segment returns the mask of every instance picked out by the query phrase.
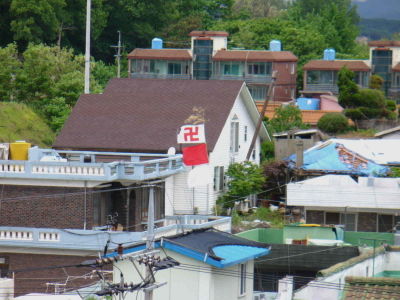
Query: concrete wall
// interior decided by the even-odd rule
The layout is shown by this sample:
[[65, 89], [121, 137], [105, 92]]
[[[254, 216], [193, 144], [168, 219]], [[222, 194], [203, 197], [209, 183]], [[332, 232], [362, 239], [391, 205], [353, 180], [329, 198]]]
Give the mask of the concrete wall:
[[386, 120], [376, 119], [373, 119], [369, 120], [357, 120], [356, 122], [356, 126], [361, 129], [368, 129], [372, 128], [378, 132], [396, 127], [400, 125], [400, 122], [396, 120]]

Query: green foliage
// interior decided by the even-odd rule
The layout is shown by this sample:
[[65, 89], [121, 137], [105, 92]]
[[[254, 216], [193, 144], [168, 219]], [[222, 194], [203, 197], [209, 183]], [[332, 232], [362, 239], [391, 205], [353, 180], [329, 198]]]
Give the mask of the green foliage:
[[264, 141], [261, 145], [261, 159], [262, 161], [274, 159], [275, 155], [274, 150], [274, 142], [272, 141]]
[[323, 116], [322, 116], [318, 122], [317, 127], [321, 130], [327, 133], [331, 134], [335, 134], [345, 132], [348, 128], [348, 119], [341, 113], [328, 113]]
[[239, 201], [244, 200], [244, 197], [260, 192], [265, 179], [259, 166], [250, 162], [246, 161], [242, 163], [235, 163], [230, 165], [226, 173], [228, 177], [228, 191], [221, 197], [219, 201], [224, 207], [224, 208], [233, 207], [235, 201]]
[[301, 111], [298, 107], [291, 105], [281, 106], [276, 109], [274, 117], [267, 123], [267, 127], [272, 133], [286, 131], [295, 128], [305, 129], [309, 127], [302, 122], [302, 118]]
[[259, 207], [255, 210], [245, 214], [240, 214], [235, 210], [233, 210], [231, 215], [232, 221], [233, 226], [239, 226], [245, 230], [254, 229], [249, 225], [245, 225], [242, 223], [243, 221], [250, 222], [257, 220], [265, 221], [270, 223], [271, 227], [282, 228], [284, 224], [284, 219], [282, 213], [278, 211], [272, 211], [268, 208], [264, 207]]
[[0, 48], [0, 101], [10, 101], [14, 100], [15, 96], [16, 88], [15, 84], [16, 84], [15, 78], [16, 74], [20, 71], [21, 65], [20, 61], [18, 60], [18, 56], [17, 49], [15, 44], [10, 44], [4, 48]]
[[391, 111], [393, 112], [396, 111], [397, 108], [396, 103], [395, 101], [391, 100], [386, 100], [386, 108]]
[[350, 70], [346, 67], [344, 67], [339, 71], [338, 76], [338, 80], [337, 84], [339, 89], [339, 102], [341, 106], [346, 107], [352, 107], [354, 104], [354, 98], [356, 94], [357, 94], [359, 90], [357, 85], [354, 80], [355, 74], [355, 73]]
[[54, 134], [43, 119], [30, 108], [24, 104], [12, 102], [0, 102], [0, 142], [11, 142], [17, 140], [25, 140], [35, 145], [38, 145], [44, 147], [50, 147], [54, 138]]
[[376, 74], [372, 75], [371, 75], [370, 79], [369, 86], [371, 89], [375, 89], [380, 90], [382, 88], [384, 81], [384, 79], [380, 76]]
[[400, 168], [398, 167], [392, 167], [390, 173], [390, 177], [400, 177]]

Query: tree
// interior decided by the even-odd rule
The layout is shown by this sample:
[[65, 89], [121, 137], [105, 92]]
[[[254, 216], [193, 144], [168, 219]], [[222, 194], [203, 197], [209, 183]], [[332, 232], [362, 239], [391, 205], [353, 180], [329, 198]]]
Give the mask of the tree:
[[369, 87], [372, 89], [374, 89], [381, 90], [384, 82], [384, 79], [380, 76], [376, 74], [375, 74], [370, 77]]
[[14, 34], [14, 39], [19, 42], [21, 47], [23, 48], [30, 42], [38, 43], [45, 42], [50, 42], [56, 40], [63, 8], [65, 7], [65, 0], [12, 0], [10, 7], [10, 13], [13, 18], [11, 22], [11, 30]]
[[0, 48], [0, 101], [10, 101], [15, 100], [16, 86], [16, 82], [15, 78], [17, 73], [19, 73], [21, 66], [18, 56], [17, 48], [15, 44], [10, 44], [4, 48]]
[[358, 92], [359, 90], [357, 85], [354, 80], [355, 76], [355, 73], [350, 70], [345, 66], [339, 71], [338, 76], [338, 80], [337, 84], [339, 89], [339, 104], [345, 108], [349, 107], [353, 107], [355, 104], [355, 96]]
[[274, 117], [267, 123], [267, 127], [272, 133], [285, 131], [296, 128], [308, 128], [308, 126], [302, 122], [302, 118], [301, 111], [298, 107], [291, 105], [281, 106], [276, 109]]
[[246, 197], [252, 194], [255, 194], [261, 191], [265, 179], [262, 173], [262, 169], [257, 165], [251, 162], [246, 161], [242, 163], [234, 163], [230, 165], [226, 173], [228, 177], [228, 191], [218, 201], [226, 208], [233, 207], [235, 201], [242, 201]]
[[280, 11], [286, 7], [285, 1], [281, 0], [237, 0], [234, 4], [233, 8], [236, 14], [240, 15], [243, 14], [250, 16], [252, 18], [265, 18], [274, 17], [278, 15]]

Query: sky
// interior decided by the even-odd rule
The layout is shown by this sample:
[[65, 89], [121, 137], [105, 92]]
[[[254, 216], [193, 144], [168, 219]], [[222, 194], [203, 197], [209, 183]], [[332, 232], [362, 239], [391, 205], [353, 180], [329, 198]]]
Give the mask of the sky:
[[359, 15], [363, 18], [382, 18], [387, 19], [400, 20], [400, 0], [352, 0], [352, 2], [358, 6], [358, 11]]

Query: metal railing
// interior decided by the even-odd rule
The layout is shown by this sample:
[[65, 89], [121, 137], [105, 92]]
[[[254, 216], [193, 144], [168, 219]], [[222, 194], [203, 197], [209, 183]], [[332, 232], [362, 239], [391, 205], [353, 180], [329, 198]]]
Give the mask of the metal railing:
[[148, 79], [186, 79], [184, 80], [192, 79], [192, 76], [189, 74], [171, 74], [151, 73], [138, 73], [135, 72], [131, 73], [131, 78]]

